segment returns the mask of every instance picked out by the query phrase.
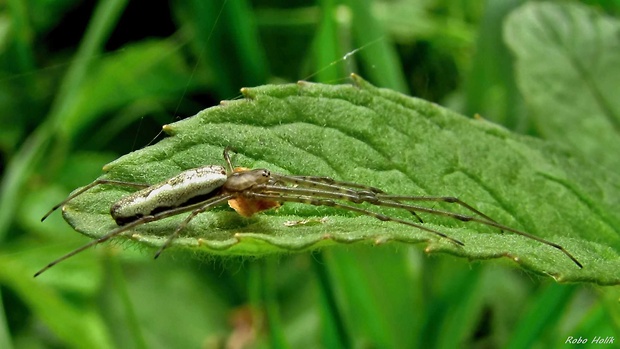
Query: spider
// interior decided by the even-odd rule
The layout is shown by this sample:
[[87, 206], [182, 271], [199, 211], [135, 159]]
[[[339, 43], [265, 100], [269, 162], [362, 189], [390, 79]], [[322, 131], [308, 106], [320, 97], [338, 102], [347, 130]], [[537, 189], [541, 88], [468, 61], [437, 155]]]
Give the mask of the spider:
[[[54, 211], [91, 188], [103, 184], [133, 187], [141, 189], [122, 198], [111, 206], [110, 213], [119, 227], [53, 261], [36, 273], [35, 277], [62, 261], [82, 251], [119, 235], [137, 226], [188, 212], [189, 214], [168, 237], [155, 255], [155, 259], [163, 252], [196, 215], [228, 202], [240, 215], [248, 217], [258, 212], [276, 207], [285, 202], [294, 202], [319, 206], [329, 206], [376, 218], [382, 221], [390, 221], [410, 226], [428, 232], [459, 246], [464, 246], [462, 242], [443, 233], [425, 226], [417, 211], [447, 217], [466, 222], [476, 222], [526, 237], [558, 249], [575, 263], [579, 268], [583, 268], [582, 264], [570, 253], [560, 245], [522, 231], [500, 224], [472, 206], [455, 197], [445, 196], [409, 196], [388, 194], [377, 188], [350, 182], [338, 181], [328, 177], [274, 174], [265, 169], [233, 168], [229, 153], [230, 148], [225, 148], [223, 154], [228, 169], [217, 165], [210, 165], [184, 171], [166, 181], [150, 186], [146, 184], [104, 179], [99, 179], [73, 193], [46, 213], [40, 221], [44, 220]], [[353, 205], [363, 203], [409, 211], [418, 221], [414, 222], [379, 213]], [[440, 202], [460, 205], [474, 215], [467, 215], [415, 205], [407, 202]]]

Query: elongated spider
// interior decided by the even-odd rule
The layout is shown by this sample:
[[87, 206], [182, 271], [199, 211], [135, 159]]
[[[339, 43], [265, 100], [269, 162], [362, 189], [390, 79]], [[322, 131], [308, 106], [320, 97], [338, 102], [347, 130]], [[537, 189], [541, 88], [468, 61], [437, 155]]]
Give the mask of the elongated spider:
[[[308, 176], [298, 176], [275, 174], [265, 169], [234, 168], [230, 159], [228, 147], [223, 153], [228, 169], [217, 165], [210, 165], [185, 171], [163, 182], [150, 186], [146, 184], [103, 179], [99, 179], [75, 192], [51, 209], [41, 220], [45, 220], [52, 212], [86, 191], [101, 184], [135, 187], [141, 190], [124, 197], [112, 205], [110, 213], [119, 227], [50, 263], [35, 274], [35, 277], [60, 262], [82, 251], [119, 235], [137, 226], [188, 212], [189, 214], [168, 237], [155, 255], [155, 259], [161, 254], [196, 215], [228, 202], [241, 216], [250, 216], [258, 212], [276, 207], [285, 202], [294, 202], [320, 206], [328, 206], [350, 211], [376, 218], [382, 221], [389, 221], [407, 225], [428, 232], [457, 245], [464, 246], [462, 242], [434, 229], [424, 226], [422, 219], [416, 214], [421, 212], [448, 217], [466, 222], [476, 222], [526, 237], [558, 249], [575, 263], [579, 268], [584, 267], [575, 257], [560, 245], [530, 234], [498, 223], [477, 209], [455, 197], [443, 196], [411, 196], [386, 194], [380, 189], [350, 182], [338, 181], [328, 177]], [[353, 205], [362, 203], [410, 211], [419, 222], [414, 222], [386, 215]], [[474, 216], [465, 215], [439, 209], [415, 205], [407, 202], [439, 202], [456, 204], [471, 212]]]

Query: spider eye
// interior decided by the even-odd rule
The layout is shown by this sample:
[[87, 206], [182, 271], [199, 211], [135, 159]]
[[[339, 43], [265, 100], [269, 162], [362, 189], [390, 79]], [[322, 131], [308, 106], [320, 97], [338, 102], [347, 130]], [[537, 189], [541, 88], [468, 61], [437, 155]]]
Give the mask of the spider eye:
[[270, 177], [270, 172], [268, 170], [264, 170], [266, 171], [263, 171], [262, 175], [264, 176], [262, 177]]

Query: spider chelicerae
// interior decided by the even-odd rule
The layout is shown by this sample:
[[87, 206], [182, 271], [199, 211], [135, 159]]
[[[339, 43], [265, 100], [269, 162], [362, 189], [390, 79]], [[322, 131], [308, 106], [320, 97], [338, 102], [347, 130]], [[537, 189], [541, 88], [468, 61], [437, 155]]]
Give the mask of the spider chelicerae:
[[[294, 202], [319, 206], [329, 206], [373, 217], [382, 221], [390, 221], [410, 226], [428, 232], [459, 246], [464, 246], [462, 242], [441, 232], [423, 225], [422, 219], [418, 216], [420, 212], [443, 216], [466, 222], [476, 222], [526, 237], [558, 249], [580, 268], [584, 267], [573, 255], [560, 245], [522, 231], [500, 224], [475, 208], [455, 197], [445, 196], [412, 196], [388, 194], [377, 188], [350, 182], [338, 181], [328, 177], [274, 174], [265, 169], [234, 168], [230, 158], [230, 148], [225, 148], [223, 155], [228, 169], [218, 165], [209, 165], [184, 171], [168, 180], [154, 185], [105, 179], [99, 179], [76, 191], [45, 214], [41, 220], [45, 220], [52, 212], [93, 187], [104, 184], [132, 187], [140, 190], [122, 198], [111, 206], [110, 213], [119, 227], [50, 263], [35, 274], [35, 277], [60, 262], [86, 249], [120, 235], [134, 227], [189, 212], [187, 216], [169, 236], [157, 252], [155, 258], [161, 254], [196, 215], [228, 202], [240, 215], [248, 217], [258, 212], [276, 207], [285, 202]], [[418, 221], [410, 221], [375, 212], [355, 205], [363, 203], [409, 211]], [[410, 204], [413, 202], [431, 202], [456, 204], [471, 212], [472, 216]]]

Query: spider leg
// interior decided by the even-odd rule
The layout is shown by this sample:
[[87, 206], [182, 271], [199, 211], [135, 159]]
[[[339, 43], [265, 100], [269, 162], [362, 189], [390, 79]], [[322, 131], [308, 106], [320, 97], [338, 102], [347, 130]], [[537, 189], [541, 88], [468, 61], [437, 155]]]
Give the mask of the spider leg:
[[229, 153], [230, 151], [235, 152], [236, 152], [236, 150], [230, 146], [226, 146], [223, 152], [223, 156], [227, 164], [229, 174], [234, 172], [234, 168], [231, 161]]
[[172, 234], [170, 234], [165, 242], [159, 249], [153, 258], [157, 259], [164, 249], [166, 249], [171, 243], [195, 216], [203, 212], [216, 206], [226, 202], [231, 199], [236, 195], [232, 194], [227, 194], [225, 195], [219, 195], [196, 205], [193, 205], [193, 208], [197, 206], [188, 216], [175, 230]]
[[69, 196], [64, 200], [53, 207], [40, 219], [43, 221], [56, 210], [67, 203], [71, 200], [80, 195], [86, 191], [96, 186], [103, 184], [112, 184], [121, 186], [125, 186], [138, 188], [142, 189], [143, 188], [149, 187], [149, 185], [141, 183], [129, 182], [120, 181], [116, 180], [102, 179], [98, 179], [93, 182], [83, 187]]
[[[258, 185], [253, 188], [274, 188], [277, 190], [288, 190], [283, 188], [287, 188], [291, 190], [304, 191], [310, 195], [317, 194], [326, 197], [342, 200], [353, 201], [351, 202], [358, 203], [367, 202], [371, 203], [378, 202], [377, 193], [366, 190], [357, 191], [328, 184], [313, 182], [308, 186], [312, 186], [310, 188], [301, 186], [292, 188], [278, 185]], [[414, 210], [408, 210], [420, 223], [425, 223]], [[373, 188], [363, 186], [359, 186], [363, 188]], [[303, 183], [308, 184], [305, 180]], [[317, 187], [322, 189], [314, 189]]]
[[454, 218], [465, 222], [472, 221], [494, 227], [517, 234], [550, 246], [559, 250], [574, 262], [579, 268], [583, 268], [583, 265], [569, 252], [561, 246], [548, 240], [539, 237], [498, 223], [493, 220], [491, 220], [484, 218], [474, 217], [436, 209], [432, 209], [414, 205], [404, 204], [396, 202], [379, 200], [376, 205], [408, 210], [412, 210]]
[[[137, 226], [166, 218], [180, 214], [199, 208], [205, 205], [205, 202], [202, 202], [194, 204], [188, 206], [175, 208], [152, 215], [144, 216], [132, 222], [126, 224], [111, 231], [103, 236], [84, 245], [53, 261], [37, 272], [33, 277], [36, 277], [55, 265], [95, 245], [102, 243], [123, 233]], [[206, 201], [210, 201], [216, 198], [214, 198]]]
[[408, 225], [439, 236], [452, 242], [458, 245], [465, 246], [462, 242], [456, 239], [450, 237], [445, 234], [418, 224], [381, 214], [368, 210], [353, 206], [338, 203], [331, 199], [319, 199], [306, 196], [297, 196], [287, 195], [283, 193], [260, 193], [252, 191], [249, 191], [242, 194], [245, 196], [251, 198], [265, 199], [286, 202], [296, 202], [319, 206], [327, 206], [339, 208], [346, 210], [355, 212], [378, 219], [382, 221], [390, 221]]
[[359, 204], [366, 201], [353, 190], [353, 195], [347, 192], [337, 191], [332, 191], [320, 189], [297, 187], [291, 187], [267, 184], [254, 185], [250, 190], [251, 192], [266, 193], [270, 194], [275, 193], [287, 195], [312, 196], [317, 196], [322, 198], [326, 198], [340, 200], [347, 200]]
[[[266, 185], [259, 185], [252, 189], [270, 195], [286, 197], [289, 202], [291, 197], [299, 196], [309, 200], [320, 200], [332, 201], [328, 199], [345, 200], [355, 203], [367, 202], [374, 205], [402, 209], [412, 212], [416, 211], [421, 212], [449, 217], [465, 222], [471, 221], [476, 222], [511, 232], [534, 240], [558, 249], [574, 262], [578, 267], [583, 268], [583, 266], [574, 256], [561, 246], [557, 244], [539, 237], [498, 223], [493, 220], [465, 215], [442, 210], [401, 203], [389, 200], [381, 200], [379, 196], [363, 196], [363, 197], [336, 192], [336, 193], [323, 190], [300, 188], [295, 188]], [[374, 214], [374, 212], [354, 207], [356, 212], [365, 211]], [[402, 222], [393, 217], [392, 220], [402, 223]], [[297, 201], [295, 202], [310, 203], [306, 201]], [[319, 197], [322, 199], [315, 199], [312, 197]], [[403, 224], [414, 225], [409, 222]], [[416, 223], [414, 226], [419, 227]], [[344, 205], [348, 207], [354, 206]]]
[[557, 244], [534, 235], [500, 224], [493, 220], [465, 215], [442, 210], [437, 209], [433, 209], [415, 205], [405, 204], [397, 202], [379, 200], [375, 205], [395, 208], [399, 208], [407, 210], [411, 210], [449, 217], [465, 222], [471, 221], [476, 222], [511, 232], [532, 239], [560, 250], [581, 268], [583, 267], [580, 262], [561, 246]]
[[80, 247], [51, 262], [33, 275], [36, 277], [55, 265], [85, 250], [100, 243], [102, 243], [136, 226], [166, 217], [157, 217], [161, 215], [168, 212], [163, 212], [155, 215], [145, 216], [121, 227], [117, 228], [113, 230], [107, 234]]
[[276, 174], [271, 173], [271, 176], [276, 183], [281, 183], [293, 185], [297, 187], [310, 188], [325, 191], [343, 193], [351, 195], [356, 195], [359, 191], [330, 183], [324, 182], [320, 180], [316, 181], [307, 178], [328, 178], [326, 177], [317, 177], [295, 176], [288, 176]]
[[[366, 198], [365, 200], [371, 202], [378, 194], [385, 193], [380, 189], [351, 182], [337, 181], [329, 177], [303, 176], [287, 176], [272, 174], [272, 178], [276, 179], [275, 184], [280, 183], [287, 183], [296, 185], [300, 187], [311, 188], [315, 188], [321, 190], [348, 194], [353, 196], [357, 196], [361, 198]], [[420, 216], [415, 211], [409, 211], [420, 223], [424, 223]], [[354, 190], [349, 188], [357, 188], [362, 190]]]
[[469, 221], [473, 221], [514, 232], [521, 232], [519, 231], [502, 225], [492, 220], [469, 216], [452, 212], [415, 205], [406, 204], [390, 200], [382, 200], [380, 196], [370, 195], [366, 192], [350, 194], [347, 192], [336, 192], [325, 190], [309, 188], [293, 187], [288, 187], [273, 185], [266, 185], [257, 185], [252, 188], [253, 192], [269, 193], [273, 192], [291, 195], [296, 195], [312, 197], [317, 197], [340, 200], [350, 201], [357, 204], [366, 202], [377, 206], [381, 206], [402, 209], [412, 212], [415, 211], [444, 216], [460, 220], [465, 222]]
[[324, 183], [337, 186], [345, 186], [345, 187], [361, 189], [365, 191], [381, 194], [385, 192], [378, 188], [364, 185], [352, 182], [340, 181], [335, 180], [330, 177], [316, 176], [288, 176], [278, 175], [281, 177], [286, 177], [300, 180], [304, 181], [317, 182]]
[[455, 203], [474, 213], [479, 216], [483, 217], [489, 221], [497, 223], [494, 219], [491, 218], [487, 215], [476, 209], [472, 206], [463, 201], [456, 197], [444, 196], [405, 196], [397, 195], [381, 194], [376, 195], [379, 200], [389, 200], [398, 202], [403, 201], [419, 201], [438, 202]]

